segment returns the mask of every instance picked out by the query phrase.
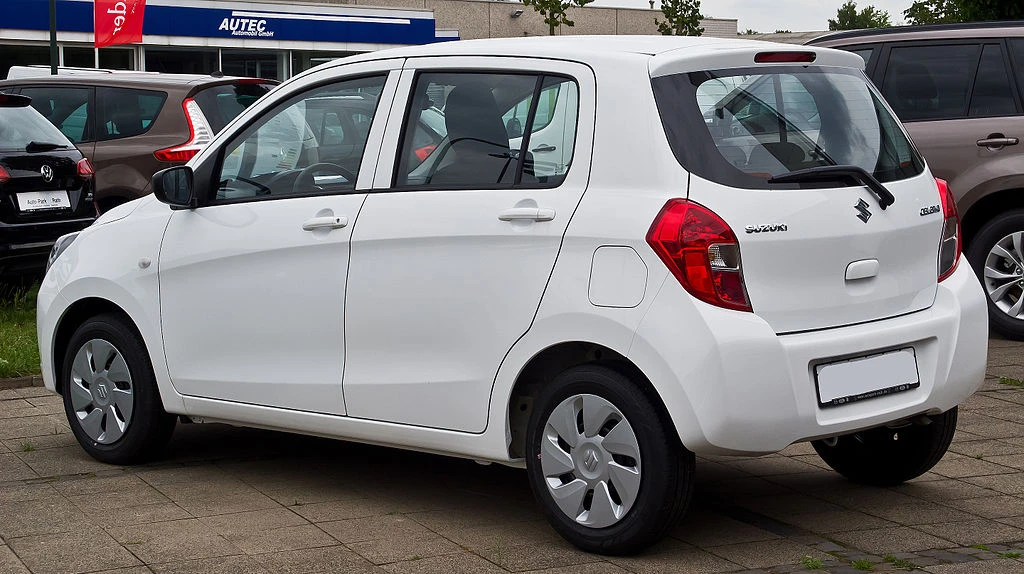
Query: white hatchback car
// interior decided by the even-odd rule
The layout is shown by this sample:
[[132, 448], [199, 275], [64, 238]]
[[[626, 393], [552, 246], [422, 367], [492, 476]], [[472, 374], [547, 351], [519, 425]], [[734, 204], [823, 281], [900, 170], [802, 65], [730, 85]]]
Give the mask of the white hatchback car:
[[984, 292], [961, 256], [957, 211], [943, 182], [934, 179], [892, 112], [863, 74], [860, 56], [835, 50], [734, 40], [658, 37], [554, 37], [459, 42], [366, 54], [323, 65], [280, 86], [237, 118], [188, 164], [156, 175], [153, 195], [112, 210], [87, 229], [56, 244], [38, 302], [39, 339], [46, 386], [63, 394], [70, 425], [84, 449], [99, 460], [123, 464], [157, 456], [179, 417], [333, 437], [523, 466], [541, 507], [556, 530], [581, 549], [604, 553], [635, 552], [661, 537], [685, 511], [694, 484], [695, 453], [759, 455], [808, 440], [831, 467], [854, 481], [883, 485], [903, 482], [927, 471], [944, 455], [955, 429], [957, 406], [983, 381], [988, 335]]

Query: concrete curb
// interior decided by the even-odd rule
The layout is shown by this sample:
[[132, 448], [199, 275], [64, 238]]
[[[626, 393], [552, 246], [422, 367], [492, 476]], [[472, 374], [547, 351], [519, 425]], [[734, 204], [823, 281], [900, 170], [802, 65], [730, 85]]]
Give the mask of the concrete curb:
[[27, 377], [23, 377], [0, 379], [0, 390], [5, 390], [29, 387], [44, 387], [42, 376], [29, 376]]

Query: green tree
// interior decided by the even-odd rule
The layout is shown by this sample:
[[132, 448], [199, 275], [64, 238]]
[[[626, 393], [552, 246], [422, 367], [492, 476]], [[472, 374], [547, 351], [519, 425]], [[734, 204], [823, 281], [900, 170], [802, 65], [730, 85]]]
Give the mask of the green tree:
[[877, 9], [873, 6], [869, 6], [859, 11], [856, 4], [853, 0], [849, 0], [838, 9], [836, 19], [829, 19], [829, 30], [849, 30], [869, 28], [879, 28], [891, 26], [889, 12]]
[[549, 34], [554, 35], [557, 27], [564, 25], [571, 27], [574, 26], [574, 22], [568, 18], [566, 11], [572, 7], [582, 7], [594, 1], [595, 0], [523, 0], [523, 4], [531, 7], [543, 16], [543, 20], [549, 27]]
[[661, 11], [665, 18], [665, 22], [655, 19], [659, 32], [664, 35], [676, 35], [699, 36], [704, 32], [704, 28], [699, 25], [703, 17], [700, 12], [700, 0], [662, 0]]
[[977, 21], [1010, 20], [1020, 19], [1024, 18], [1024, 3], [1001, 0], [917, 0], [903, 13], [909, 24], [924, 24], [970, 22]]
[[740, 33], [740, 35], [754, 35], [758, 34], [758, 32], [752, 29], [747, 28], [744, 32]]

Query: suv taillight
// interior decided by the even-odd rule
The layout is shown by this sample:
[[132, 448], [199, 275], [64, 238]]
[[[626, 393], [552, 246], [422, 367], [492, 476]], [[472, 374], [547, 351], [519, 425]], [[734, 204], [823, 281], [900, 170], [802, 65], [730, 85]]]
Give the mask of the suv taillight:
[[0, 166], [0, 184], [4, 184], [10, 181], [11, 177], [8, 171], [4, 167]]
[[647, 236], [647, 241], [688, 293], [704, 302], [717, 306], [740, 311], [751, 311], [744, 283], [738, 240], [728, 224], [712, 211], [701, 205], [685, 199], [673, 199], [668, 201], [656, 218]]
[[190, 132], [190, 139], [182, 145], [155, 151], [154, 155], [159, 161], [180, 163], [189, 161], [193, 157], [206, 145], [212, 141], [213, 131], [210, 127], [198, 104], [192, 98], [188, 98], [183, 101], [182, 105]]
[[947, 278], [956, 270], [962, 251], [962, 238], [959, 218], [954, 197], [945, 180], [936, 178], [936, 184], [940, 198], [942, 211], [944, 219], [938, 257], [938, 281], [940, 282]]
[[94, 177], [95, 171], [91, 163], [86, 157], [77, 162], [77, 176], [82, 179], [91, 179]]

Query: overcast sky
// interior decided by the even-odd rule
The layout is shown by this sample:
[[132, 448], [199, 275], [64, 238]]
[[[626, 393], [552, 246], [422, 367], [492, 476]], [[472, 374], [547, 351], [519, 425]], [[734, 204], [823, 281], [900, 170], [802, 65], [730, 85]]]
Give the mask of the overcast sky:
[[[737, 18], [740, 33], [749, 28], [761, 32], [773, 32], [779, 28], [795, 32], [828, 30], [828, 19], [835, 18], [838, 9], [846, 0], [701, 0], [701, 11], [703, 15], [719, 18]], [[879, 0], [869, 1], [861, 0], [856, 2], [859, 9], [872, 5], [879, 9], [889, 12], [891, 21], [895, 24], [904, 23], [902, 12], [912, 4], [913, 0]], [[612, 6], [649, 7], [648, 0], [596, 0], [593, 5], [602, 6]], [[655, 7], [660, 7], [660, 0], [655, 0]]]

